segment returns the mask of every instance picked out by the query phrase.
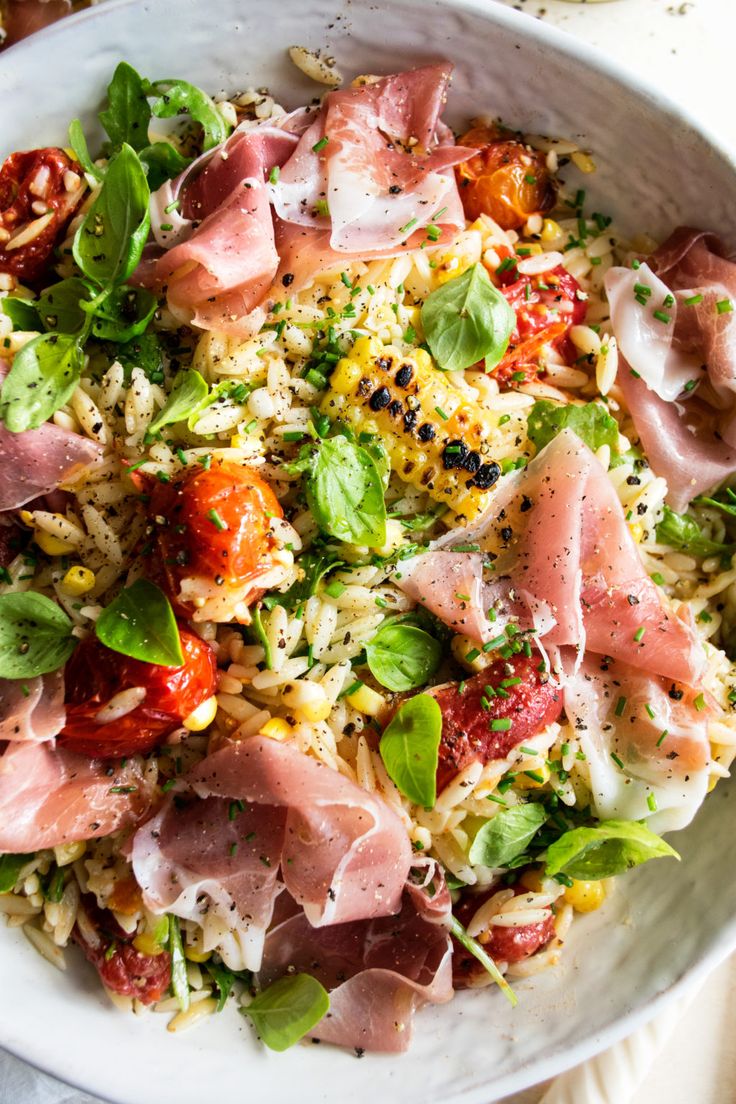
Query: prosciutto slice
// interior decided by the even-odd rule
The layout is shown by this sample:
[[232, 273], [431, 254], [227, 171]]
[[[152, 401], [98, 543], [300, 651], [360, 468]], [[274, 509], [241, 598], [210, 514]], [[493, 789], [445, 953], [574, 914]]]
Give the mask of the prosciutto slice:
[[[389, 807], [339, 774], [289, 746], [258, 736], [222, 749], [194, 768], [183, 781], [190, 799], [182, 806], [182, 795], [169, 796], [158, 815], [136, 833], [132, 850], [133, 867], [149, 908], [157, 912], [170, 911], [185, 918], [208, 918], [208, 938], [213, 946], [221, 943], [221, 931], [237, 933], [238, 949], [248, 969], [258, 969], [264, 936], [280, 886], [277, 875], [302, 909], [309, 924], [319, 926], [394, 914], [399, 908], [411, 861], [411, 850], [402, 823]], [[222, 955], [235, 961], [235, 948], [228, 943]], [[209, 923], [215, 912], [219, 923]]]
[[126, 765], [95, 760], [51, 747], [48, 743], [21, 742], [9, 744], [0, 758], [0, 852], [27, 853], [40, 849], [105, 836], [136, 824], [146, 815], [152, 802], [154, 787], [144, 774], [142, 761], [135, 757], [127, 760]]
[[66, 716], [64, 703], [64, 680], [63, 671], [56, 671], [51, 673], [24, 680], [0, 679], [0, 741], [39, 743], [53, 739], [62, 729]]
[[[402, 563], [399, 587], [455, 629], [482, 643], [496, 637], [511, 618], [525, 628], [534, 628], [545, 647], [575, 646], [578, 650], [634, 661], [643, 670], [689, 685], [697, 685], [705, 665], [705, 655], [693, 629], [664, 607], [659, 591], [647, 575], [629, 531], [619, 499], [604, 470], [588, 447], [570, 430], [564, 430], [538, 454], [526, 470], [506, 478], [489, 510], [475, 527], [450, 532], [423, 555]], [[453, 551], [454, 545], [478, 544], [479, 552]], [[492, 606], [496, 620], [487, 618]]]
[[0, 511], [17, 509], [37, 497], [55, 490], [61, 483], [69, 481], [85, 466], [95, 461], [102, 454], [102, 447], [95, 442], [50, 423], [46, 423], [37, 428], [19, 433], [12, 433], [4, 425], [0, 425], [0, 465], [5, 474], [0, 484]]
[[[694, 496], [711, 489], [736, 469], [736, 313], [729, 305], [736, 306], [736, 263], [724, 257], [722, 246], [714, 235], [684, 227], [679, 229], [638, 269], [613, 268], [606, 274], [605, 285], [611, 307], [612, 326], [626, 361], [618, 377], [638, 433], [654, 470], [668, 480], [668, 504], [682, 511]], [[644, 304], [636, 299], [637, 288], [651, 291]], [[654, 311], [663, 312], [669, 321], [655, 318]]]
[[310, 1033], [310, 1037], [343, 1046], [390, 1053], [405, 1051], [411, 1042], [413, 1013], [422, 1003], [444, 1003], [452, 998], [452, 948], [448, 929], [451, 904], [449, 892], [439, 876], [434, 880], [432, 897], [426, 888], [409, 884], [404, 891], [401, 910], [394, 916], [316, 928], [310, 926], [302, 911], [292, 915], [268, 931], [258, 983], [264, 987], [290, 972], [312, 973], [330, 992], [330, 1011]]

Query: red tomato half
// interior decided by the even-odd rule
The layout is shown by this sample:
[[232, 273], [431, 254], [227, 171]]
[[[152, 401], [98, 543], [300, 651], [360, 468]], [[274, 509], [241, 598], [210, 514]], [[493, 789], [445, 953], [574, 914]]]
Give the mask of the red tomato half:
[[[67, 721], [57, 740], [63, 748], [97, 758], [110, 758], [148, 752], [158, 745], [196, 708], [214, 694], [216, 686], [216, 660], [212, 648], [192, 632], [180, 625], [180, 638], [185, 661], [179, 668], [164, 667], [129, 658], [107, 648], [92, 636], [81, 642], [67, 663], [65, 671]], [[96, 718], [102, 708], [117, 694], [135, 687], [145, 688], [146, 696], [140, 704], [116, 720], [98, 724]]]
[[171, 956], [166, 950], [156, 955], [143, 954], [132, 945], [131, 937], [120, 928], [111, 913], [98, 907], [92, 895], [85, 895], [82, 906], [88, 922], [95, 929], [97, 940], [92, 942], [87, 926], [83, 929], [77, 924], [73, 930], [73, 937], [82, 949], [87, 959], [97, 970], [102, 982], [109, 991], [125, 996], [137, 997], [144, 1005], [152, 1004], [160, 1000], [169, 987], [171, 978]]
[[[554, 936], [554, 916], [550, 910], [549, 918], [519, 927], [505, 927], [490, 925], [478, 938], [486, 953], [496, 962], [516, 963], [530, 956], [547, 944]], [[453, 984], [457, 989], [476, 985], [487, 976], [483, 965], [460, 944], [453, 940]], [[467, 926], [476, 911], [500, 888], [497, 884], [480, 894], [466, 894], [453, 911], [463, 925]], [[518, 884], [512, 887], [517, 896], [529, 891]]]
[[39, 277], [47, 267], [53, 248], [81, 201], [85, 188], [82, 169], [62, 150], [55, 147], [14, 153], [0, 166], [0, 272], [11, 273], [24, 281], [32, 281]]
[[548, 211], [554, 206], [556, 195], [554, 184], [547, 168], [545, 154], [535, 150], [513, 137], [512, 132], [484, 125], [476, 125], [460, 139], [460, 145], [479, 148], [479, 152], [473, 157], [457, 166], [456, 171], [463, 208], [468, 219], [473, 220], [484, 214], [488, 215], [505, 230], [522, 227], [532, 214]]

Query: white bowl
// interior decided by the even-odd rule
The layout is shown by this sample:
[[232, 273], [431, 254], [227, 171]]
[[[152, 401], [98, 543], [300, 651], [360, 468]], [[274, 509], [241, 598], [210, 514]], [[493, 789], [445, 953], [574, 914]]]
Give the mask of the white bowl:
[[[625, 877], [603, 911], [576, 920], [560, 966], [516, 986], [521, 1001], [513, 1011], [496, 990], [461, 994], [451, 1005], [420, 1012], [411, 1051], [403, 1057], [367, 1056], [361, 1060], [330, 1047], [298, 1047], [281, 1057], [264, 1051], [235, 1012], [214, 1017], [189, 1035], [166, 1035], [163, 1016], [125, 1017], [110, 1006], [88, 966], [78, 962], [63, 976], [38, 957], [17, 930], [0, 928], [0, 1043], [46, 1071], [121, 1104], [199, 1104], [203, 1100], [267, 1099], [270, 1104], [334, 1104], [400, 1100], [404, 1104], [483, 1104], [557, 1073], [609, 1045], [659, 1010], [690, 972], [716, 963], [736, 945], [736, 789], [720, 784], [692, 826], [675, 840], [683, 862], [659, 861]], [[184, 76], [215, 93], [268, 84], [280, 100], [294, 107], [316, 91], [286, 60], [287, 45], [328, 46], [346, 72], [385, 72], [448, 56], [458, 66], [448, 112], [458, 123], [479, 112], [498, 115], [520, 129], [572, 137], [595, 151], [598, 173], [574, 183], [587, 188], [598, 211], [613, 212], [623, 228], [665, 235], [678, 223], [706, 224], [736, 246], [736, 231], [727, 214], [736, 208], [736, 172], [725, 154], [676, 108], [602, 57], [544, 24], [484, 0], [279, 0], [112, 0], [9, 50], [0, 60], [0, 153], [48, 143], [64, 144], [67, 123], [78, 114], [90, 128], [109, 76], [119, 59], [127, 59], [148, 77]]]

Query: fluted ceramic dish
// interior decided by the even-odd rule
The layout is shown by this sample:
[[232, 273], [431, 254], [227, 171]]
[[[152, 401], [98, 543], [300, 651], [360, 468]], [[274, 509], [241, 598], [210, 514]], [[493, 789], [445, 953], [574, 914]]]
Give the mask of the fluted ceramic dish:
[[[110, 1006], [90, 966], [74, 960], [62, 975], [40, 958], [17, 930], [0, 928], [0, 1044], [45, 1070], [118, 1104], [201, 1104], [202, 1100], [278, 1104], [372, 1104], [376, 1100], [406, 1104], [484, 1104], [557, 1073], [608, 1046], [661, 1009], [694, 970], [717, 964], [736, 944], [736, 789], [721, 783], [691, 827], [676, 838], [683, 862], [655, 862], [620, 880], [604, 910], [576, 920], [560, 967], [516, 985], [520, 1005], [512, 1010], [495, 989], [462, 994], [451, 1004], [419, 1013], [412, 1047], [405, 1056], [356, 1056], [325, 1046], [301, 1046], [281, 1056], [266, 1052], [234, 1010], [212, 1018], [187, 1034], [168, 1035], [163, 1016], [127, 1017]], [[114, 64], [125, 58], [150, 77], [184, 76], [214, 93], [267, 84], [284, 104], [298, 106], [317, 91], [285, 59], [288, 44], [328, 47], [346, 74], [392, 71], [442, 57], [457, 65], [448, 116], [461, 124], [478, 111], [491, 113], [522, 129], [571, 137], [595, 151], [598, 172], [582, 181], [598, 210], [613, 212], [622, 228], [666, 235], [677, 222], [705, 223], [736, 245], [736, 170], [722, 149], [674, 106], [600, 55], [544, 24], [486, 0], [112, 0], [9, 50], [0, 60], [0, 154], [41, 144], [64, 144], [67, 123], [79, 115], [90, 128]]]

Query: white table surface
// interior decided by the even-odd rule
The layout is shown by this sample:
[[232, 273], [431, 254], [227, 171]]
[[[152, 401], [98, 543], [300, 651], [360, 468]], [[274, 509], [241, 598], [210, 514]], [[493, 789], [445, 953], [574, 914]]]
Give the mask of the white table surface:
[[[736, 110], [732, 88], [736, 26], [736, 0], [613, 0], [607, 3], [573, 3], [562, 0], [488, 0], [510, 6], [557, 25], [645, 75], [675, 99], [683, 103], [736, 150]], [[651, 1069], [643, 1072], [643, 1080], [634, 1092], [610, 1096], [606, 1104], [732, 1104], [736, 1099], [736, 1000], [732, 995], [736, 986], [736, 959], [732, 959], [708, 979], [702, 979], [700, 990], [686, 1009], [674, 1010], [669, 1019], [676, 1022]], [[93, 1098], [69, 1088], [0, 1052], [0, 1104], [102, 1104]], [[590, 1090], [569, 1077], [554, 1089], [554, 1104], [590, 1104]], [[550, 1089], [549, 1083], [508, 1098], [504, 1104], [539, 1104]]]

